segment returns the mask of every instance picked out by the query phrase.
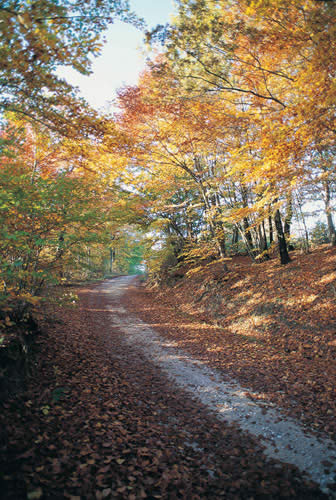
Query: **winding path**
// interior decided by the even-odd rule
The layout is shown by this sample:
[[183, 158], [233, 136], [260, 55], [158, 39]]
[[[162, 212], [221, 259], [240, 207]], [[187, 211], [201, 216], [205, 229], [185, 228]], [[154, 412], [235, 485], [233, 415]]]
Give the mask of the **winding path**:
[[293, 464], [314, 481], [332, 498], [336, 497], [327, 485], [336, 481], [336, 445], [332, 441], [315, 437], [294, 420], [282, 415], [280, 411], [272, 405], [253, 401], [247, 396], [247, 391], [234, 381], [225, 378], [217, 372], [178, 349], [174, 344], [161, 337], [151, 328], [120, 305], [120, 299], [132, 281], [133, 277], [120, 277], [103, 283], [96, 288], [97, 292], [104, 294], [108, 298], [111, 326], [116, 327], [123, 333], [124, 343], [138, 351], [163, 371], [170, 381], [201, 401], [218, 419], [238, 424], [241, 429], [257, 436], [265, 447], [265, 454], [286, 463]]

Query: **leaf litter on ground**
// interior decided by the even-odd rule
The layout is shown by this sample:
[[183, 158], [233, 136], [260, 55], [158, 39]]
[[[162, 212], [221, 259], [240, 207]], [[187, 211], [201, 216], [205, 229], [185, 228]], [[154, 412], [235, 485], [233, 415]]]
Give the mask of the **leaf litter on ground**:
[[[296, 468], [265, 457], [259, 443], [235, 426], [219, 422], [199, 403], [179, 389], [170, 385], [162, 374], [134, 349], [125, 350], [118, 329], [111, 330], [106, 301], [94, 285], [80, 290], [80, 309], [71, 311], [54, 305], [50, 307], [39, 341], [39, 353], [36, 359], [37, 365], [24, 393], [8, 400], [1, 415], [2, 427], [6, 432], [1, 441], [1, 456], [5, 458], [2, 468], [2, 490], [6, 499], [21, 499], [42, 492], [41, 498], [113, 498], [126, 499], [155, 498], [177, 499], [230, 498], [327, 498], [313, 483], [305, 479]], [[53, 401], [53, 390], [67, 387], [67, 396]], [[51, 407], [47, 414], [41, 412], [42, 405]]]

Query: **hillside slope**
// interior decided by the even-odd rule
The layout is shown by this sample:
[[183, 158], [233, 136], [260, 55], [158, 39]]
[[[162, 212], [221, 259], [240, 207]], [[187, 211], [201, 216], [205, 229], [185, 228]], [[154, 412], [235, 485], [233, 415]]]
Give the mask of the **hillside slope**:
[[178, 345], [211, 366], [229, 374], [244, 386], [261, 393], [264, 398], [275, 403], [316, 431], [336, 439], [336, 423], [334, 417], [336, 410], [335, 386], [336, 376], [335, 360], [336, 356], [335, 313], [336, 287], [336, 251], [328, 248], [321, 248], [308, 255], [293, 254], [292, 263], [282, 267], [274, 260], [254, 265], [245, 257], [234, 258], [229, 265], [229, 272], [224, 272], [220, 264], [209, 264], [184, 277], [172, 276], [173, 284], [161, 288], [140, 286], [134, 287], [125, 300], [125, 304], [153, 327], [169, 338], [177, 341]]

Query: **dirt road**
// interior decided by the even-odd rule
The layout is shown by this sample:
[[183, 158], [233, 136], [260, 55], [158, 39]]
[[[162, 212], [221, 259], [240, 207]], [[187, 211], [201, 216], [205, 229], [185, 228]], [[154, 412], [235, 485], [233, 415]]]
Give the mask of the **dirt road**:
[[2, 424], [7, 427], [7, 439], [1, 446], [2, 494], [5, 499], [47, 498], [96, 499], [217, 499], [306, 499], [332, 498], [332, 491], [325, 488], [332, 475], [332, 444], [308, 438], [294, 422], [285, 422], [274, 408], [259, 407], [247, 399], [237, 384], [220, 378], [217, 374], [175, 348], [145, 325], [120, 303], [132, 278], [122, 277], [80, 290], [80, 307], [73, 310], [55, 307], [47, 311], [49, 319], [40, 338], [39, 362], [25, 394], [6, 403]]
[[[124, 335], [124, 340], [128, 346], [136, 349], [157, 366], [168, 376], [170, 381], [183, 389], [202, 403], [222, 421], [236, 424], [242, 429], [259, 438], [265, 449], [267, 456], [295, 465], [317, 482], [324, 491], [328, 491], [327, 484], [336, 481], [336, 444], [327, 439], [319, 440], [293, 420], [285, 416], [270, 404], [260, 403], [251, 400], [246, 392], [239, 384], [210, 369], [189, 355], [176, 349], [174, 343], [166, 341], [135, 316], [130, 315], [129, 311], [119, 305], [119, 300], [126, 290], [132, 280], [132, 277], [123, 277], [103, 284], [98, 290], [107, 295], [111, 301], [111, 322], [113, 326], [118, 326]], [[325, 467], [324, 462], [328, 462], [334, 466]]]

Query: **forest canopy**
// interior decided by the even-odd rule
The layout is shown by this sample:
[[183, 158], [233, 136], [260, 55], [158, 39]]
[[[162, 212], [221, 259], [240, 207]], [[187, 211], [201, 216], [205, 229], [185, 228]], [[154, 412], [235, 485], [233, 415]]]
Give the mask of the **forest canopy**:
[[[333, 214], [335, 187], [335, 53], [336, 49], [335, 2], [279, 0], [261, 1], [235, 0], [177, 0], [177, 14], [169, 25], [157, 28], [145, 36], [153, 49], [137, 85], [119, 89], [115, 114], [99, 113], [80, 97], [78, 90], [57, 75], [57, 67], [69, 66], [83, 74], [90, 74], [92, 58], [100, 55], [106, 28], [117, 18], [143, 29], [144, 23], [130, 9], [127, 0], [56, 1], [42, 0], [20, 2], [11, 0], [0, 5], [1, 159], [1, 244], [2, 300], [4, 304], [20, 297], [29, 302], [49, 282], [55, 283], [79, 273], [138, 272], [147, 264], [150, 273], [156, 274], [170, 266], [193, 265], [219, 259], [227, 270], [232, 255], [246, 253], [254, 261], [267, 260], [279, 252], [281, 264], [289, 263], [291, 250], [298, 245], [308, 252], [313, 240], [336, 244]], [[306, 213], [316, 208], [320, 220], [311, 235]]]
[[154, 44], [161, 43], [162, 51], [151, 63], [140, 79], [138, 86], [121, 89], [119, 96], [120, 113], [117, 120], [125, 138], [122, 149], [125, 155], [132, 155], [132, 165], [137, 164], [142, 187], [151, 206], [151, 214], [157, 226], [159, 222], [178, 260], [189, 251], [194, 257], [203, 252], [208, 256], [210, 247], [222, 260], [242, 247], [254, 259], [269, 258], [276, 240], [282, 265], [290, 261], [289, 249], [293, 248], [293, 223], [300, 226], [302, 247], [309, 249], [309, 232], [305, 212], [311, 202], [318, 202], [332, 244], [336, 243], [334, 222], [332, 216], [335, 187], [335, 8], [335, 2], [276, 0], [272, 1], [222, 0], [178, 0], [176, 17], [170, 25], [147, 34], [147, 40]]

